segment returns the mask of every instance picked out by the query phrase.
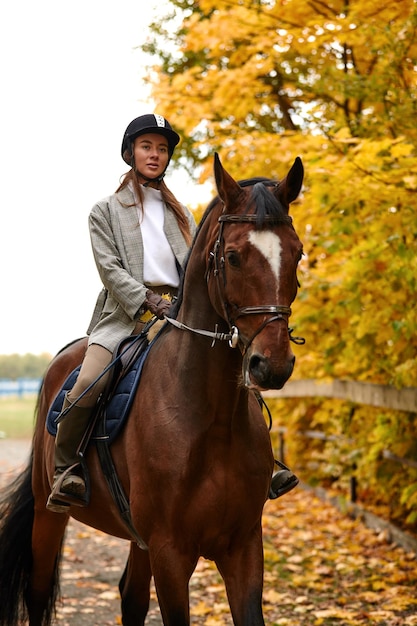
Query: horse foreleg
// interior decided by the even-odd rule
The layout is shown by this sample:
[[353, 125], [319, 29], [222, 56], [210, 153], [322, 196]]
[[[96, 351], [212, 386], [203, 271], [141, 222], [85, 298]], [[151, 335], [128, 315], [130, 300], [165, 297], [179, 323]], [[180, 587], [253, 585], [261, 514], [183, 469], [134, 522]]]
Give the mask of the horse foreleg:
[[26, 601], [29, 618], [29, 626], [39, 626], [51, 623], [59, 590], [59, 571], [63, 539], [68, 520], [66, 515], [49, 512], [45, 509], [35, 510], [32, 534], [32, 567], [29, 586], [26, 596]]
[[141, 549], [135, 543], [131, 543], [129, 557], [123, 574], [119, 584], [122, 606], [122, 624], [125, 626], [141, 626], [145, 623], [145, 619], [149, 608], [151, 572], [148, 552]]
[[167, 542], [156, 550], [150, 551], [151, 565], [164, 626], [189, 626], [190, 622], [189, 597], [189, 581], [197, 563], [198, 555], [188, 553], [179, 549]]
[[260, 526], [244, 544], [235, 546], [232, 550], [227, 552], [216, 559], [216, 565], [224, 580], [234, 624], [238, 626], [265, 626], [262, 609], [263, 573], [264, 568], [263, 561], [262, 533]]

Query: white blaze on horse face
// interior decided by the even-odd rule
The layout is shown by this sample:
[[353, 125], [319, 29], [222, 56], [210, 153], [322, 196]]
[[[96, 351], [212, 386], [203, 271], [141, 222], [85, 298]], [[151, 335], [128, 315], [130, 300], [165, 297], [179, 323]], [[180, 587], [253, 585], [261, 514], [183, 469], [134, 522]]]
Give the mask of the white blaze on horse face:
[[249, 234], [249, 240], [263, 255], [268, 261], [272, 271], [276, 278], [277, 284], [277, 289], [278, 291], [281, 265], [282, 248], [280, 238], [274, 233], [267, 231], [251, 231]]

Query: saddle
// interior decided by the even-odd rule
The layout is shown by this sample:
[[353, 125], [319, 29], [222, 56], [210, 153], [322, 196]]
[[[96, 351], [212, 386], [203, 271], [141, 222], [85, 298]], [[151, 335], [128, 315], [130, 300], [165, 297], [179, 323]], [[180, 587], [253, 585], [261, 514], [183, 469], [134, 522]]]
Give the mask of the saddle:
[[[130, 336], [121, 341], [114, 353], [111, 366], [112, 372], [105, 389], [96, 406], [90, 423], [94, 427], [90, 429], [89, 438], [96, 439], [96, 430], [100, 432], [100, 438], [104, 436], [108, 438], [109, 443], [113, 442], [124, 425], [130, 410], [133, 399], [140, 380], [142, 369], [151, 345], [143, 334], [135, 336]], [[55, 398], [49, 410], [46, 422], [48, 431], [52, 436], [56, 436], [57, 424], [62, 408], [65, 395], [74, 386], [80, 370], [81, 365], [72, 371], [63, 384], [59, 392]]]

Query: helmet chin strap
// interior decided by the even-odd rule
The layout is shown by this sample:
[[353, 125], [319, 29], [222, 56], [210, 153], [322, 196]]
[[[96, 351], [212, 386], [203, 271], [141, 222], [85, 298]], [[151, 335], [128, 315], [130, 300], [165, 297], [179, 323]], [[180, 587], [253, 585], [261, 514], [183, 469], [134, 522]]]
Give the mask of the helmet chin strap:
[[147, 187], [153, 182], [161, 183], [165, 175], [165, 171], [159, 176], [155, 178], [150, 178], [144, 175], [140, 172], [136, 170], [140, 177], [146, 181], [142, 186]]

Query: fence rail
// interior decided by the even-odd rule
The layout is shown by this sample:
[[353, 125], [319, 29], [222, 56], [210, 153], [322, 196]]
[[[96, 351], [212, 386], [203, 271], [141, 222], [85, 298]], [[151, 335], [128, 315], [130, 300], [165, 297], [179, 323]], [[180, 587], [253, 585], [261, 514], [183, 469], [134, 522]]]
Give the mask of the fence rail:
[[343, 399], [362, 404], [410, 412], [417, 412], [417, 387], [411, 387], [400, 389], [391, 386], [353, 381], [336, 380], [323, 382], [316, 380], [297, 380], [288, 382], [282, 390], [267, 391], [262, 394], [265, 398], [316, 397], [325, 397]]
[[[409, 412], [417, 412], [417, 388], [406, 388], [399, 390], [390, 386], [352, 381], [335, 380], [328, 382], [313, 380], [289, 381], [282, 390], [266, 391], [261, 394], [265, 399], [321, 397], [342, 399], [356, 403]], [[384, 529], [395, 542], [406, 550], [417, 554], [417, 540], [413, 537], [399, 529], [391, 523], [381, 519], [357, 504], [357, 479], [355, 473], [355, 463], [352, 463], [350, 477], [350, 490], [349, 497], [351, 514], [364, 520], [369, 527], [380, 530]], [[319, 430], [307, 430], [298, 432], [298, 436], [325, 441], [336, 441], [342, 439], [354, 447], [355, 440], [335, 435], [329, 435]], [[397, 456], [386, 448], [382, 453], [383, 458], [407, 467], [417, 468], [417, 460]], [[279, 452], [281, 459], [285, 459], [285, 441], [286, 427], [273, 427], [271, 431], [279, 434]], [[313, 488], [323, 500], [330, 500], [336, 507], [340, 506], [339, 499], [328, 497], [326, 491], [321, 488]]]
[[[412, 387], [399, 390], [391, 386], [351, 381], [334, 380], [329, 382], [323, 382], [315, 380], [289, 381], [282, 390], [275, 390], [267, 391], [262, 394], [264, 398], [324, 397], [343, 399], [362, 404], [410, 412], [417, 412], [417, 388]], [[412, 468], [417, 468], [417, 461], [397, 456], [389, 450], [384, 450], [382, 454], [384, 458]], [[298, 433], [306, 438], [339, 441], [341, 436], [329, 435], [321, 431], [314, 431], [310, 430]], [[284, 426], [277, 428], [272, 428], [272, 432], [278, 432], [280, 439], [280, 454], [283, 459], [286, 451], [284, 438], [286, 430]], [[355, 479], [353, 478], [352, 491], [352, 502], [356, 496], [356, 488]], [[350, 444], [355, 444], [354, 440], [348, 440]]]
[[4, 397], [15, 396], [22, 397], [26, 395], [30, 395], [37, 394], [39, 391], [41, 383], [41, 379], [36, 379], [20, 378], [15, 380], [7, 379], [0, 379], [0, 397]]

